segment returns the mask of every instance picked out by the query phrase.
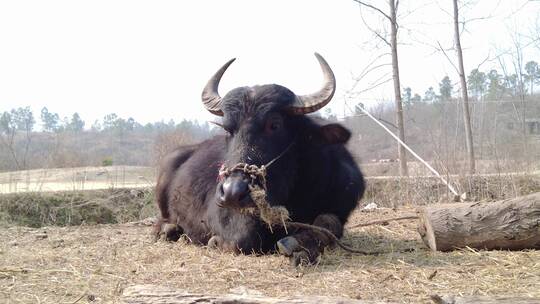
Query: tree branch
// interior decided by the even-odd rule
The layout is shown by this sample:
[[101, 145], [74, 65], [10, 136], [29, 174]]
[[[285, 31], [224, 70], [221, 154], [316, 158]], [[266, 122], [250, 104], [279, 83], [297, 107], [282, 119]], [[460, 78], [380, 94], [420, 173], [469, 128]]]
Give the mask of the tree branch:
[[353, 79], [354, 83], [349, 90], [350, 91], [354, 90], [360, 81], [371, 72], [379, 68], [390, 65], [389, 63], [385, 63], [374, 66], [373, 66], [378, 60], [384, 56], [389, 55], [391, 55], [387, 53], [383, 53], [374, 58], [368, 65], [366, 65], [359, 75], [360, 76], [354, 77], [353, 75]]
[[359, 0], [354, 0], [352, 1], [356, 2], [361, 5], [365, 6], [374, 10], [378, 12], [384, 16], [385, 17], [392, 22], [392, 21], [391, 17], [384, 12], [380, 9], [372, 5]]
[[[360, 91], [354, 93], [358, 94], [357, 95], [371, 90], [384, 84], [388, 82], [393, 80], [393, 78], [391, 77], [379, 82], [377, 82], [373, 84], [369, 87]], [[379, 78], [380, 79], [383, 77]]]
[[449, 57], [446, 52], [442, 46], [439, 41], [437, 41], [439, 48], [439, 50], [443, 52], [444, 56], [446, 57], [450, 64], [451, 64], [458, 74], [459, 76], [460, 72], [459, 74], [459, 69], [457, 67]]
[[376, 36], [388, 46], [391, 46], [389, 41], [385, 37], [378, 33], [375, 29], [371, 28], [364, 18], [364, 17], [361, 11], [360, 13], [361, 19], [364, 24], [368, 29], [371, 32]]

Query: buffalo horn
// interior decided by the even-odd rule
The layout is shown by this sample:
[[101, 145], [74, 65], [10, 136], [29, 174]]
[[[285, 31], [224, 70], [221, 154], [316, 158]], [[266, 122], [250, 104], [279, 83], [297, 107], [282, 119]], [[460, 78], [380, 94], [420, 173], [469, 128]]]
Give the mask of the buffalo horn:
[[336, 81], [332, 70], [324, 58], [319, 53], [314, 53], [320, 65], [324, 75], [324, 82], [322, 88], [317, 92], [307, 95], [297, 95], [294, 103], [289, 108], [290, 113], [296, 115], [308, 114], [316, 111], [325, 106], [332, 98], [336, 89]]
[[235, 57], [223, 65], [210, 79], [206, 85], [202, 93], [202, 101], [206, 109], [214, 115], [223, 116], [223, 112], [221, 108], [221, 102], [222, 100], [218, 92], [219, 83], [224, 73], [227, 69], [235, 60]]

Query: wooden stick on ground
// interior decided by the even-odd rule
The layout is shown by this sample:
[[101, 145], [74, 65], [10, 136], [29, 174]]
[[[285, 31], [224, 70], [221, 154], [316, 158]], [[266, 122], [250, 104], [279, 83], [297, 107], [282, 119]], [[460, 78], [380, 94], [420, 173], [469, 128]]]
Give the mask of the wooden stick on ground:
[[436, 304], [514, 304], [518, 303], [523, 304], [540, 304], [540, 299], [536, 298], [537, 299], [526, 297], [499, 297], [495, 298], [491, 297], [481, 296], [456, 297], [452, 296], [443, 296], [433, 295], [429, 298]]
[[406, 216], [391, 218], [383, 220], [378, 220], [365, 223], [356, 224], [352, 226], [346, 227], [344, 228], [351, 229], [352, 229], [360, 227], [364, 227], [374, 225], [384, 225], [390, 223], [388, 222], [396, 221], [412, 219], [416, 219], [420, 218], [416, 215], [409, 215], [407, 216]]
[[[159, 304], [163, 303], [174, 304], [193, 304], [197, 303], [216, 304], [284, 304], [288, 303], [297, 304], [314, 304], [318, 303], [325, 304], [390, 304], [396, 302], [389, 302], [373, 300], [360, 300], [337, 297], [298, 296], [285, 298], [276, 298], [268, 297], [253, 293], [239, 294], [212, 295], [188, 293], [184, 291], [166, 287], [153, 285], [135, 285], [125, 289], [121, 297], [120, 302], [124, 304]], [[540, 299], [536, 299], [524, 297], [495, 297], [475, 296], [461, 297], [432, 295], [431, 300], [437, 304], [513, 304], [517, 303], [530, 304], [540, 304]]]
[[275, 298], [254, 294], [236, 294], [216, 295], [194, 294], [183, 291], [160, 286], [148, 285], [135, 285], [125, 289], [121, 298], [121, 303], [128, 304], [155, 304], [159, 303], [180, 304], [193, 304], [197, 303], [216, 304], [224, 304], [228, 303], [241, 304], [283, 304], [287, 303], [298, 304], [336, 304], [340, 303], [345, 304], [390, 304], [387, 302], [357, 300], [339, 297], [323, 297], [305, 296], [285, 298]]
[[434, 251], [449, 251], [457, 248], [494, 249], [512, 250], [531, 249], [540, 249], [540, 192], [529, 195], [495, 202], [473, 203], [460, 203], [433, 205], [425, 207], [421, 212], [418, 230], [425, 244]]

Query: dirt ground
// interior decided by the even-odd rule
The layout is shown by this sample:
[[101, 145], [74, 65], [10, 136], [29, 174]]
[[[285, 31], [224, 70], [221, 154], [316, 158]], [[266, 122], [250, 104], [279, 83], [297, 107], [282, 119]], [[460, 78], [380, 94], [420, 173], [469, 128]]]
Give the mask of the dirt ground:
[[15, 193], [36, 192], [59, 191], [77, 191], [118, 188], [135, 188], [148, 187], [153, 185], [155, 180], [155, 168], [139, 166], [111, 166], [107, 167], [85, 167], [63, 168], [39, 169], [8, 172], [0, 172], [0, 193]]
[[[337, 248], [327, 251], [316, 266], [295, 268], [283, 257], [276, 254], [263, 256], [243, 255], [238, 256], [189, 244], [182, 240], [175, 243], [153, 242], [149, 234], [151, 228], [145, 223], [37, 228], [12, 227], [0, 229], [0, 303], [103, 303], [118, 302], [123, 289], [134, 284], [154, 284], [180, 288], [188, 292], [227, 293], [236, 288], [245, 288], [259, 291], [268, 296], [322, 295], [366, 299], [389, 300], [405, 303], [427, 303], [429, 295], [512, 295], [540, 297], [540, 251], [521, 251], [517, 252], [461, 250], [449, 253], [435, 253], [428, 250], [421, 242], [417, 233], [415, 219], [380, 225], [349, 229], [344, 239], [345, 243], [364, 249], [385, 252], [375, 256], [354, 255]], [[413, 209], [405, 208], [398, 211], [383, 208], [373, 212], [356, 211], [348, 225], [414, 213]]]

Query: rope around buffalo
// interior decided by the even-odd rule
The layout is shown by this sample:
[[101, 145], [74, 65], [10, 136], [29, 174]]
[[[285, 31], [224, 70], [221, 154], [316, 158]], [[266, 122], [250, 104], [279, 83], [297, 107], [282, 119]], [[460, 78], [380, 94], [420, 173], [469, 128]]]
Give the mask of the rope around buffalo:
[[[310, 229], [316, 231], [325, 235], [335, 242], [341, 248], [348, 252], [366, 255], [378, 255], [385, 252], [369, 252], [350, 247], [344, 244], [330, 231], [326, 228], [304, 223], [290, 221], [290, 215], [287, 209], [283, 206], [271, 206], [266, 199], [266, 179], [267, 167], [284, 154], [284, 152], [266, 165], [259, 166], [243, 163], [239, 163], [229, 169], [223, 164], [219, 170], [219, 175], [220, 179], [224, 178], [230, 175], [234, 172], [241, 172], [250, 177], [249, 190], [250, 188], [250, 196], [257, 208], [250, 208], [245, 211], [254, 214], [260, 217], [262, 221], [267, 224], [272, 233], [272, 226], [282, 226], [288, 235], [287, 227], [293, 228]], [[386, 222], [394, 220], [400, 220], [404, 219], [417, 218], [412, 216], [403, 217], [385, 220]]]

